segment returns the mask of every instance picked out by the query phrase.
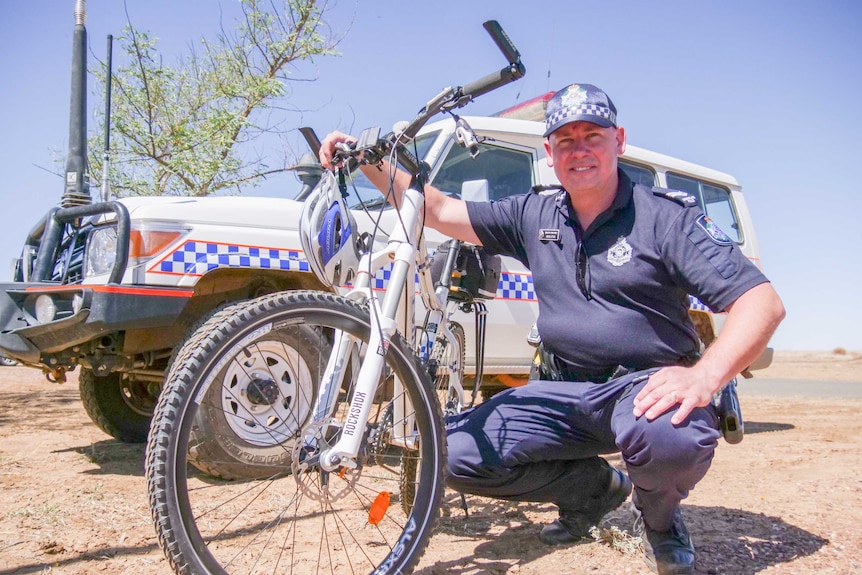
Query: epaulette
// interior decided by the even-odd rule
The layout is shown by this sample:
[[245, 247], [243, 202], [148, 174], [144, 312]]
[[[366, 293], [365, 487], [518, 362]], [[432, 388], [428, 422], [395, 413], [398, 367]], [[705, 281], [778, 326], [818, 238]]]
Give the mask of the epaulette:
[[685, 207], [693, 207], [699, 205], [696, 197], [686, 192], [653, 186], [652, 189], [653, 194], [656, 196], [662, 197], [673, 201]]

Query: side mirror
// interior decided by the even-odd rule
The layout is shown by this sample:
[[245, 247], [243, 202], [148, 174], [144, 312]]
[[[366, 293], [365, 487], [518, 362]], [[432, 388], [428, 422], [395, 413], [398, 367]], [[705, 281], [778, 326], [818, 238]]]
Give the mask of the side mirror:
[[291, 168], [295, 171], [298, 178], [302, 184], [301, 189], [294, 199], [297, 201], [304, 201], [311, 193], [321, 178], [323, 170], [316, 156], [309, 153], [304, 153], [297, 164]]
[[461, 199], [469, 201], [488, 201], [489, 197], [489, 185], [488, 180], [484, 179], [480, 180], [471, 180], [463, 182], [461, 188]]

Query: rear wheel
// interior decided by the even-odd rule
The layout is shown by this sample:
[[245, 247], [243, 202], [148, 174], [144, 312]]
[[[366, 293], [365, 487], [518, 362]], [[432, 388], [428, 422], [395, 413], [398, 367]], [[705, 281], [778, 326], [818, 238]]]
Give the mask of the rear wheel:
[[[440, 341], [434, 346], [431, 356], [437, 367], [434, 378], [434, 388], [444, 415], [451, 415], [459, 413], [464, 407], [464, 396], [463, 389], [457, 389], [449, 384], [455, 368], [458, 372], [458, 379], [463, 385], [465, 358], [466, 337], [463, 327], [456, 322], [449, 322], [448, 326], [456, 341], [456, 345], [450, 345], [445, 339]], [[402, 494], [401, 506], [405, 513], [411, 512], [418, 482], [421, 460], [413, 450], [404, 450], [402, 456], [400, 481]]]
[[463, 389], [456, 389], [449, 385], [454, 368], [458, 370], [458, 379], [463, 387], [464, 374], [466, 337], [463, 327], [456, 322], [449, 322], [448, 326], [455, 338], [456, 345], [443, 344], [439, 343], [434, 347], [432, 357], [436, 362], [437, 368], [434, 380], [434, 384], [444, 415], [456, 414], [463, 410]]
[[[161, 545], [176, 573], [273, 573], [298, 572], [409, 573], [427, 545], [438, 512], [443, 490], [442, 471], [445, 457], [442, 424], [435, 394], [424, 370], [400, 335], [392, 339], [367, 426], [362, 431], [361, 449], [355, 466], [346, 465], [328, 473], [317, 463], [320, 454], [343, 435], [357, 428], [350, 418], [350, 400], [355, 398], [354, 369], [348, 369], [345, 382], [330, 394], [319, 385], [336, 333], [347, 333], [356, 346], [354, 356], [361, 359], [368, 352], [369, 318], [367, 310], [344, 298], [318, 292], [288, 292], [254, 300], [212, 318], [178, 354], [172, 366], [155, 415], [147, 453], [146, 471], [150, 505]], [[202, 440], [217, 440], [218, 429], [203, 426], [201, 414], [205, 409], [229, 419], [233, 411], [215, 389], [227, 390], [226, 375], [261, 344], [275, 354], [277, 342], [289, 349], [301, 341], [310, 345], [303, 352], [298, 390], [309, 395], [291, 405], [312, 407], [313, 417], [296, 408], [292, 433], [273, 433], [283, 454], [258, 463], [239, 481], [214, 480], [192, 464], [189, 451]], [[400, 491], [401, 450], [410, 449], [419, 463], [412, 510], [406, 514], [398, 504], [406, 495]], [[332, 409], [316, 409], [316, 397], [333, 397]], [[266, 427], [256, 414], [249, 414], [249, 422]], [[286, 358], [294, 352], [286, 351], [275, 355]], [[277, 381], [278, 370], [268, 376]]]

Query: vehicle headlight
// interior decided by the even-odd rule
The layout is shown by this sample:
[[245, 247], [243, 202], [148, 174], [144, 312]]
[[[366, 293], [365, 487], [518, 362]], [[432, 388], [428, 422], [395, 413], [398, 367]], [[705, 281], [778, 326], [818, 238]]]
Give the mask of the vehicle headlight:
[[[135, 266], [143, 263], [155, 256], [171, 244], [190, 232], [190, 228], [183, 226], [173, 226], [169, 224], [151, 223], [133, 223], [129, 239], [129, 253], [128, 266]], [[115, 263], [118, 240], [116, 226], [105, 226], [93, 230], [89, 235], [86, 252], [84, 270], [85, 276], [91, 276], [110, 273]]]
[[93, 230], [89, 235], [87, 243], [84, 266], [84, 272], [85, 276], [90, 276], [110, 273], [115, 262], [117, 246], [117, 230], [116, 226], [108, 226]]

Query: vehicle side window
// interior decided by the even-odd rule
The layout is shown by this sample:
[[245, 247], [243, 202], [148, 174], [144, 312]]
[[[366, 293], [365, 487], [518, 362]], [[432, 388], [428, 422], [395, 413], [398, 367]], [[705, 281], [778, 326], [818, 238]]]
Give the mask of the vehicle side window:
[[728, 189], [690, 177], [668, 172], [666, 175], [668, 188], [684, 191], [696, 197], [703, 211], [726, 234], [737, 243], [741, 241], [739, 224], [735, 214]]
[[631, 179], [633, 183], [646, 185], [651, 187], [656, 185], [656, 181], [655, 172], [651, 169], [645, 166], [629, 162], [621, 159], [618, 163], [619, 166], [624, 172]]
[[440, 190], [453, 195], [460, 194], [463, 182], [473, 180], [487, 180], [489, 185], [489, 200], [496, 200], [512, 195], [528, 193], [533, 184], [533, 158], [531, 153], [482, 143], [479, 147], [480, 152], [476, 159], [472, 158], [467, 150], [457, 145], [452, 146], [439, 170], [433, 180], [434, 185]]

